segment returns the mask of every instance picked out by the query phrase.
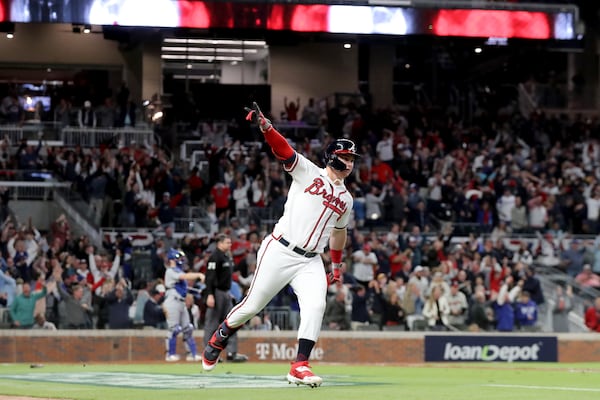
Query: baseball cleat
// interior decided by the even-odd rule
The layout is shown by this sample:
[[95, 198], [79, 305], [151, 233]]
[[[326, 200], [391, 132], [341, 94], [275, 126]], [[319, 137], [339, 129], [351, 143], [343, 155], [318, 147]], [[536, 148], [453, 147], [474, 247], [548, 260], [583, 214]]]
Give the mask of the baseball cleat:
[[165, 357], [165, 361], [170, 362], [176, 362], [180, 361], [180, 356], [176, 354], [170, 354]]
[[244, 355], [245, 354], [233, 353], [228, 353], [227, 356], [227, 361], [236, 363], [240, 363], [248, 361], [248, 356]]
[[202, 360], [202, 358], [201, 356], [196, 354], [197, 355], [188, 354], [186, 357], [186, 361], [191, 362], [198, 362]]
[[[218, 363], [221, 351], [225, 348], [226, 344], [226, 338], [224, 343], [218, 340], [217, 334], [221, 329], [217, 329], [213, 334], [211, 338], [205, 348], [202, 355], [202, 366], [205, 371], [210, 371], [214, 369]], [[222, 337], [224, 335], [219, 335]]]
[[203, 352], [202, 357], [202, 366], [205, 371], [212, 371], [216, 366], [219, 360], [219, 358], [222, 348], [220, 349], [214, 346], [209, 342]]
[[290, 371], [287, 375], [287, 379], [289, 383], [294, 383], [297, 385], [303, 384], [314, 388], [322, 385], [322, 378], [313, 374], [310, 366], [307, 361], [302, 361], [300, 362], [296, 362], [292, 364]]

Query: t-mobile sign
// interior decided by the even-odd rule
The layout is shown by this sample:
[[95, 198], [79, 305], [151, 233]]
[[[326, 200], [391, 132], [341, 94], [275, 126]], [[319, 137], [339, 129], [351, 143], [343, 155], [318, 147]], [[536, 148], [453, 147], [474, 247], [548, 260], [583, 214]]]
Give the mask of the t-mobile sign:
[[558, 361], [558, 343], [556, 337], [512, 336], [425, 336], [425, 361], [472, 362], [554, 362]]

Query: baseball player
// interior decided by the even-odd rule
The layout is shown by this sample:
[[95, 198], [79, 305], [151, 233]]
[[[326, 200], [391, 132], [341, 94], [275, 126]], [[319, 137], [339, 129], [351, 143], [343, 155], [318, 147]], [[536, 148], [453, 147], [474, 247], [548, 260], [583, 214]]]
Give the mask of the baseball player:
[[[353, 204], [353, 199], [343, 183], [352, 171], [357, 154], [355, 143], [346, 139], [337, 139], [328, 146], [325, 153], [326, 168], [320, 168], [295, 151], [262, 113], [257, 104], [253, 102], [253, 108], [248, 110], [247, 119], [258, 125], [273, 153], [283, 164], [284, 168], [293, 178], [282, 215], [271, 234], [263, 240], [257, 254], [256, 271], [245, 298], [233, 308], [211, 337], [203, 352], [202, 363], [204, 369], [209, 371], [215, 368], [222, 350], [226, 347], [229, 337], [266, 306], [273, 297], [289, 283], [298, 297], [300, 312], [297, 355], [287, 376], [288, 382], [312, 386], [321, 386], [322, 378], [314, 375], [308, 362], [312, 350], [319, 336], [326, 303], [327, 285], [339, 280], [343, 249], [347, 238], [347, 228]], [[332, 262], [332, 271], [326, 276], [321, 254], [328, 245]]]
[[[232, 244], [231, 238], [224, 234], [219, 234], [216, 239], [216, 248], [209, 258], [207, 263], [205, 287], [202, 295], [205, 296], [206, 310], [204, 329], [204, 345], [206, 346], [209, 341], [212, 334], [221, 322], [231, 310], [233, 306], [232, 298], [230, 291], [232, 284], [232, 274], [234, 266], [230, 251]], [[227, 348], [228, 352], [227, 357], [227, 361], [240, 362], [244, 362], [248, 360], [247, 356], [237, 353], [237, 334], [232, 334], [229, 338]]]
[[185, 254], [178, 250], [171, 248], [167, 254], [167, 261], [164, 281], [164, 285], [166, 289], [165, 299], [163, 307], [166, 315], [167, 326], [166, 351], [167, 349], [166, 361], [171, 362], [179, 361], [180, 358], [176, 351], [177, 336], [183, 332], [183, 338], [189, 353], [186, 358], [187, 361], [200, 361], [201, 357], [197, 354], [197, 350], [193, 335], [193, 331], [194, 327], [189, 318], [189, 315], [185, 303], [185, 299], [188, 289], [187, 280], [196, 279], [204, 281], [205, 277], [203, 273], [189, 272], [185, 272], [182, 270]]

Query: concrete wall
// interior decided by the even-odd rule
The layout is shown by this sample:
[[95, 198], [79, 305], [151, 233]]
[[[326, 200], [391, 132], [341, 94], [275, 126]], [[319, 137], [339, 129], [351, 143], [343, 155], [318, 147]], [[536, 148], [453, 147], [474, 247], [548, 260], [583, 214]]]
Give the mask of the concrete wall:
[[31, 217], [33, 225], [37, 227], [38, 229], [47, 230], [52, 222], [54, 222], [63, 211], [54, 201], [43, 201], [21, 200], [12, 200], [8, 203], [10, 208], [21, 223], [27, 223], [29, 217]]
[[[0, 330], [0, 363], [35, 362], [161, 362], [164, 358], [164, 340], [167, 331], [149, 330], [106, 331], [57, 331], [53, 332], [13, 330]], [[316, 361], [342, 363], [424, 363], [424, 332], [336, 332], [324, 331], [313, 352], [312, 359]], [[239, 351], [249, 356], [252, 362], [291, 361], [296, 355], [296, 333], [291, 331], [273, 332], [239, 331]], [[592, 333], [587, 334], [558, 334], [558, 353], [560, 362], [600, 362], [600, 335]], [[201, 348], [202, 332], [198, 330], [195, 334], [197, 343]], [[184, 354], [183, 346], [179, 343], [179, 354]]]
[[102, 34], [74, 34], [70, 24], [31, 24], [25, 25], [17, 24], [14, 38], [10, 40], [2, 39], [2, 50], [0, 54], [0, 63], [38, 64], [42, 66], [49, 64], [83, 65], [98, 66], [116, 66], [121, 67], [125, 62], [120, 52], [116, 41], [105, 40]]
[[300, 111], [306, 105], [310, 97], [321, 98], [337, 92], [358, 92], [358, 49], [355, 45], [350, 49], [344, 49], [341, 43], [306, 43], [295, 46], [270, 45], [270, 82], [272, 89], [272, 113], [277, 119], [284, 108], [284, 97], [295, 102], [300, 96]]

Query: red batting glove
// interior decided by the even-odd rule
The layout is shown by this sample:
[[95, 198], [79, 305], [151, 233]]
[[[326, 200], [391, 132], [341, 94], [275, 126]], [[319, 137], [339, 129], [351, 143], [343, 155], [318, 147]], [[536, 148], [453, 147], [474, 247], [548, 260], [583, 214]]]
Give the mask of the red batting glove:
[[257, 103], [253, 102], [252, 108], [244, 107], [247, 112], [246, 120], [257, 124], [260, 129], [263, 133], [267, 132], [272, 126], [272, 124], [270, 120], [266, 118], [260, 109]]
[[332, 272], [329, 272], [327, 276], [328, 285], [331, 285], [336, 283], [337, 282], [341, 282], [341, 263], [333, 263], [332, 266]]

